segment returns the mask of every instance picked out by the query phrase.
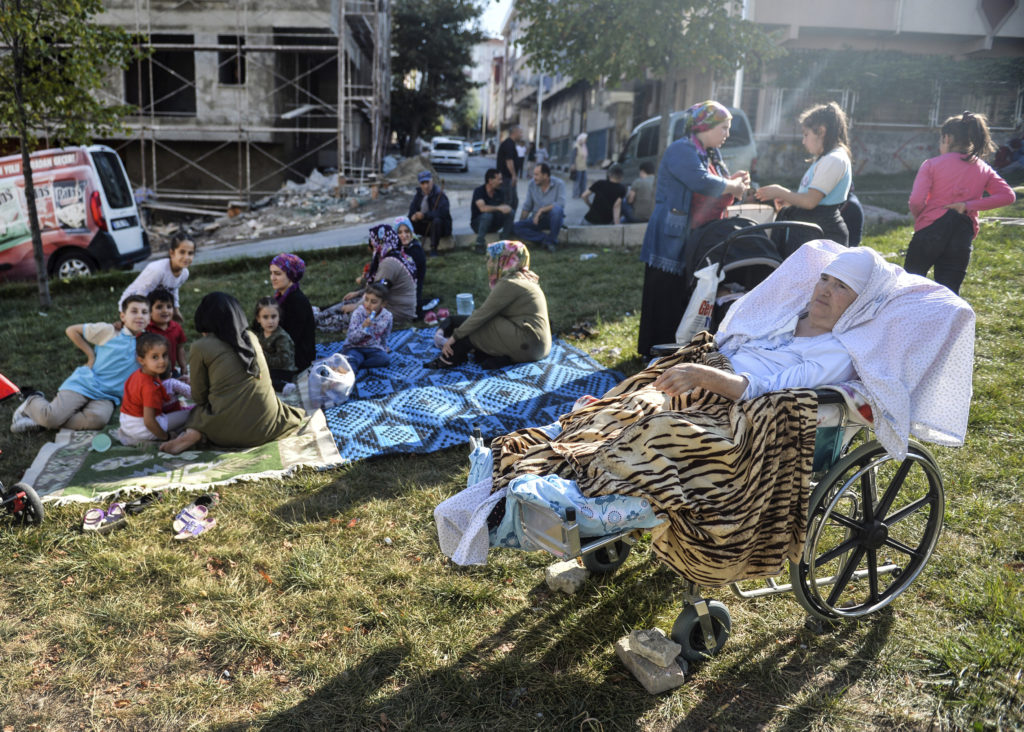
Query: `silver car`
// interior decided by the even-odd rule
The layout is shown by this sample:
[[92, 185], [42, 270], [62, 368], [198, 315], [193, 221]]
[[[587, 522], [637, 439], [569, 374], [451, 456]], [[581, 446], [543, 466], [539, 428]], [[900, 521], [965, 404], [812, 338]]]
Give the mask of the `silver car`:
[[447, 138], [438, 137], [433, 139], [429, 158], [432, 165], [436, 167], [445, 166], [456, 167], [463, 172], [468, 171], [468, 162], [469, 156], [464, 142]]

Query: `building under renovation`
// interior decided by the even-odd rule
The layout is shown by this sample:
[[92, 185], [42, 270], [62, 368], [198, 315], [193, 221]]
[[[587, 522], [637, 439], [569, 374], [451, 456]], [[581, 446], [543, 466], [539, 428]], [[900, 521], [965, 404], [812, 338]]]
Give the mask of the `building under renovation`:
[[107, 0], [101, 23], [121, 26], [136, 36], [148, 55], [111, 79], [105, 90], [110, 99], [136, 107], [139, 113], [126, 119], [129, 132], [124, 138], [108, 141], [121, 154], [133, 182], [167, 201], [216, 204], [231, 200], [251, 201], [279, 189], [286, 180], [301, 181], [314, 170], [343, 170], [349, 180], [362, 181], [380, 170], [389, 115], [390, 61], [389, 0]]

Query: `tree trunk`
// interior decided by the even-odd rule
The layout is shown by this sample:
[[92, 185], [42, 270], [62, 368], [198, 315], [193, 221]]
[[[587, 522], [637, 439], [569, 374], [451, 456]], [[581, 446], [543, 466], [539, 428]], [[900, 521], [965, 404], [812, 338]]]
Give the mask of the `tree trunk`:
[[37, 275], [37, 286], [40, 306], [44, 311], [52, 305], [40, 226], [37, 211], [35, 191], [30, 163], [29, 140], [29, 130], [25, 114], [22, 81], [25, 72], [23, 51], [17, 43], [12, 49], [14, 72], [14, 89], [15, 103], [19, 111], [19, 139], [22, 158], [22, 171], [25, 183], [24, 193], [26, 201], [26, 209], [31, 235]]

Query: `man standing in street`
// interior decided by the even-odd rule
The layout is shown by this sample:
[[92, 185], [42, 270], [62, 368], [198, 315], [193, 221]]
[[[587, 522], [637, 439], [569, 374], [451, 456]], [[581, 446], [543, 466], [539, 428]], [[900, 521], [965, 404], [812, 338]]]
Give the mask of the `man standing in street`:
[[477, 253], [486, 253], [486, 234], [500, 230], [504, 239], [511, 239], [514, 220], [514, 213], [511, 207], [505, 203], [500, 186], [502, 179], [498, 169], [487, 169], [485, 176], [485, 184], [474, 189], [471, 202], [471, 227], [477, 235], [475, 249]]
[[537, 164], [533, 170], [533, 179], [529, 185], [520, 220], [515, 223], [513, 230], [514, 239], [531, 242], [542, 242], [549, 252], [554, 252], [564, 217], [564, 208], [566, 203], [564, 182], [557, 178], [552, 178], [549, 166], [545, 164]]
[[431, 247], [430, 256], [437, 256], [440, 238], [452, 234], [452, 221], [449, 201], [446, 195], [439, 186], [435, 184], [431, 172], [424, 169], [418, 176], [419, 188], [410, 205], [408, 218], [412, 221], [415, 233], [421, 236], [430, 238]]
[[518, 205], [518, 199], [517, 188], [518, 178], [516, 165], [518, 156], [517, 145], [522, 137], [522, 129], [519, 125], [515, 125], [510, 129], [508, 137], [499, 146], [497, 154], [496, 167], [502, 176], [501, 190], [504, 202], [511, 207], [513, 218]]

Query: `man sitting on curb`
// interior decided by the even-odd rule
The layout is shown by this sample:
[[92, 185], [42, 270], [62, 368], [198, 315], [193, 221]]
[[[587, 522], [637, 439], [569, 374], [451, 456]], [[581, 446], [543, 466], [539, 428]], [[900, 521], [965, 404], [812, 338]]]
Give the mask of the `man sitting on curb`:
[[523, 206], [521, 219], [515, 223], [513, 230], [513, 238], [533, 243], [540, 242], [551, 252], [555, 251], [558, 236], [564, 217], [564, 209], [566, 200], [564, 183], [560, 179], [551, 177], [550, 167], [546, 164], [537, 164], [533, 170], [533, 179], [528, 186], [527, 195]]
[[473, 190], [471, 205], [471, 227], [476, 234], [475, 252], [482, 254], [486, 252], [486, 234], [501, 230], [503, 239], [511, 239], [514, 220], [514, 211], [511, 206], [505, 203], [503, 193], [501, 189], [502, 177], [497, 169], [491, 168], [485, 172], [485, 184]]
[[623, 177], [623, 168], [616, 163], [608, 169], [607, 179], [594, 182], [583, 196], [584, 201], [589, 205], [589, 209], [584, 218], [583, 224], [608, 225], [619, 223], [621, 212], [622, 203], [627, 191], [621, 182]]
[[434, 183], [431, 172], [424, 170], [418, 174], [419, 188], [410, 205], [408, 216], [412, 223], [416, 234], [425, 237], [429, 236], [431, 244], [430, 256], [437, 256], [440, 238], [452, 234], [452, 223], [449, 200], [439, 186]]
[[624, 223], [644, 223], [648, 222], [653, 212], [654, 202], [654, 164], [649, 161], [645, 161], [639, 165], [639, 176], [632, 184], [622, 205], [622, 211]]

